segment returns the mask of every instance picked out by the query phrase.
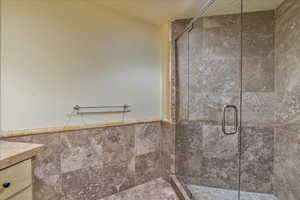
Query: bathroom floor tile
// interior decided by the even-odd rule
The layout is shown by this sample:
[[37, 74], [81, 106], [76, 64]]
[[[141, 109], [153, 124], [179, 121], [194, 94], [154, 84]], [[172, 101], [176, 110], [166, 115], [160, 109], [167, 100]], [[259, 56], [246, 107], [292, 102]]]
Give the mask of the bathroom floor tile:
[[140, 199], [147, 200], [179, 200], [179, 199], [170, 184], [163, 180], [163, 179], [160, 178], [155, 180], [135, 187], [126, 191], [101, 199], [102, 200], [142, 200]]

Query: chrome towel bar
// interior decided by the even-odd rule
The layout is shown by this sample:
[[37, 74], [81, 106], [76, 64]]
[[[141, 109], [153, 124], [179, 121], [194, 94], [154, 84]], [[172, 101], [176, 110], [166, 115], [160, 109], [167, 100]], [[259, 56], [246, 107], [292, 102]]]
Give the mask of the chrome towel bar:
[[[75, 105], [73, 108], [73, 110], [75, 110], [77, 114], [81, 114], [96, 113], [122, 113], [131, 112], [131, 110], [129, 110], [130, 105], [124, 104], [125, 105], [109, 106], [83, 106]], [[87, 110], [94, 109], [107, 109], [110, 108], [122, 108], [122, 110], [113, 110], [97, 111], [89, 111]], [[82, 111], [80, 110], [84, 109], [87, 111]]]

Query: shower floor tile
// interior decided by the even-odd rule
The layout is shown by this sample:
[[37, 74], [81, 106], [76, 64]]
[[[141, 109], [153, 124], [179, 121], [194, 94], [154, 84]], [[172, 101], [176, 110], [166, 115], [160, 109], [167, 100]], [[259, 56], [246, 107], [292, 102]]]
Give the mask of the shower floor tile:
[[[192, 185], [188, 185], [188, 187], [192, 193], [193, 195], [193, 199], [196, 200], [237, 200], [238, 198], [237, 196], [238, 194], [236, 190], [230, 190], [222, 189], [207, 187]], [[274, 195], [257, 193], [245, 192], [241, 192], [241, 200], [277, 200], [277, 199]]]
[[135, 187], [117, 194], [101, 199], [102, 200], [179, 200], [179, 199], [170, 184], [163, 180], [163, 179], [160, 178], [155, 180]]

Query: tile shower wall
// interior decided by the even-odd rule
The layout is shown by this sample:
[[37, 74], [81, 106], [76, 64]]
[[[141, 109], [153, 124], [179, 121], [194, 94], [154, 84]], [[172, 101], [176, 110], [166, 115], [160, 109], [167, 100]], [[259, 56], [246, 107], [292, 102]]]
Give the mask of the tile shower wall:
[[[45, 144], [48, 149], [36, 157], [33, 162], [34, 186], [34, 196], [35, 200], [98, 200], [103, 197], [125, 190], [129, 188], [152, 180], [162, 176], [161, 164], [161, 155], [164, 159], [168, 159], [170, 145], [163, 152], [162, 154], [160, 150], [162, 133], [161, 128], [161, 122], [155, 122], [151, 123], [147, 123], [123, 126], [102, 128], [63, 133], [28, 136], [6, 139], [10, 141], [31, 142]], [[162, 136], [168, 138], [169, 130]]]
[[[178, 118], [177, 112], [178, 106], [178, 100], [181, 98], [178, 92], [182, 92], [184, 91], [179, 91], [177, 88], [182, 86], [179, 84], [185, 84], [184, 81], [180, 83], [178, 76], [176, 76], [178, 70], [182, 70], [177, 67], [180, 58], [183, 62], [187, 62], [187, 55], [186, 53], [187, 43], [185, 43], [186, 39], [183, 39], [183, 45], [176, 48], [176, 39], [178, 38], [188, 24], [190, 20], [191, 19], [184, 19], [182, 20], [177, 20], [171, 24], [172, 28], [171, 29], [171, 37], [172, 41], [171, 50], [171, 98], [171, 120], [174, 124], [176, 122], [176, 118]], [[175, 52], [179, 52], [177, 48], [181, 48], [182, 46], [183, 50], [178, 54]], [[185, 69], [183, 69], [184, 73]]]
[[242, 110], [242, 138], [241, 142], [242, 146], [241, 165], [241, 190], [250, 192], [273, 193], [273, 187], [272, 183], [274, 152], [274, 121], [275, 89], [274, 82], [275, 71], [274, 64], [274, 11], [265, 11], [261, 12], [248, 13], [244, 15], [243, 36], [243, 87]]
[[173, 123], [163, 121], [162, 124], [161, 143], [161, 152], [162, 168], [163, 172], [162, 173], [163, 177], [167, 180], [169, 179], [169, 175], [171, 174], [175, 174], [175, 124], [171, 124]]
[[275, 72], [276, 108], [276, 119], [277, 125], [275, 129], [275, 151], [274, 174], [274, 180], [275, 194], [278, 196], [279, 200], [300, 200], [300, 186], [299, 182], [300, 178], [300, 120], [299, 116], [300, 110], [300, 84], [299, 80], [300, 70], [300, 0], [285, 0], [283, 4], [276, 10], [275, 33], [275, 44], [276, 48], [275, 55]]
[[[228, 104], [239, 105], [240, 75], [240, 31], [241, 27], [240, 15], [227, 15], [202, 18], [197, 21], [188, 36], [182, 37], [178, 44], [179, 67], [186, 68], [176, 71], [179, 78], [177, 95], [188, 95], [188, 100], [184, 97], [178, 97], [177, 107], [182, 107], [177, 113], [176, 144], [176, 173], [184, 178], [187, 183], [230, 189], [236, 189], [238, 181], [238, 135], [224, 136], [221, 130], [221, 116], [223, 105]], [[241, 187], [247, 191], [272, 193], [273, 149], [274, 96], [274, 11], [261, 12], [249, 13], [244, 16], [244, 38], [243, 43], [244, 47], [243, 98], [243, 137]], [[183, 81], [188, 81], [189, 88], [188, 93], [183, 89], [184, 85]], [[189, 48], [189, 53], [185, 52], [187, 44]], [[189, 76], [187, 80], [186, 74], [189, 69]]]

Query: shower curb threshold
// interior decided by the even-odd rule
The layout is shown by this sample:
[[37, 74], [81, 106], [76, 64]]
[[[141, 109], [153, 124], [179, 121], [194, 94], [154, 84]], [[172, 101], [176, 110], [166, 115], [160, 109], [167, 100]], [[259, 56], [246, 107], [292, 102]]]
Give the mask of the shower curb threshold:
[[193, 200], [192, 195], [183, 185], [179, 179], [174, 175], [170, 175], [170, 182], [172, 187], [179, 198], [181, 200]]

